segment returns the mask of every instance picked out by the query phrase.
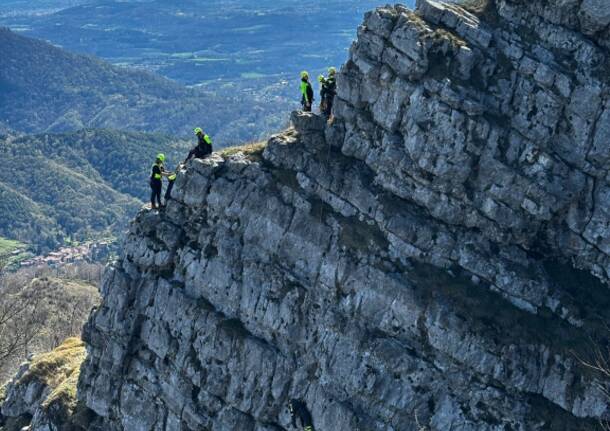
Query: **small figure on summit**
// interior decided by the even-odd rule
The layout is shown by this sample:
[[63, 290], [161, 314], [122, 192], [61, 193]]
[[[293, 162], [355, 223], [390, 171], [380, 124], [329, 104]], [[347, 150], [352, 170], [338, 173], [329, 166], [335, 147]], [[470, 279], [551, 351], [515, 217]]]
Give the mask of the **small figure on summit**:
[[187, 157], [183, 163], [184, 164], [193, 158], [197, 158], [204, 159], [212, 153], [212, 140], [209, 135], [205, 133], [201, 128], [198, 127], [193, 130], [198, 139], [198, 145], [190, 151]]
[[171, 173], [165, 171], [164, 167], [165, 155], [160, 152], [156, 157], [155, 163], [153, 164], [150, 178], [151, 196], [151, 208], [154, 209], [161, 208], [162, 206], [161, 202], [162, 184], [162, 176], [171, 176]]
[[292, 426], [295, 427], [297, 426], [297, 417], [300, 422], [300, 427], [301, 425], [303, 431], [315, 431], [311, 414], [307, 408], [307, 406], [302, 400], [291, 399], [288, 404], [289, 410], [291, 414], [292, 418]]
[[331, 117], [333, 104], [336, 93], [336, 68], [331, 66], [328, 70], [328, 77], [325, 77], [321, 74], [318, 79], [321, 85], [321, 89], [320, 93], [321, 97], [321, 102], [320, 109], [322, 114], [328, 119]]
[[300, 88], [302, 96], [301, 104], [302, 104], [304, 112], [312, 112], [312, 106], [314, 99], [314, 94], [313, 89], [309, 80], [309, 75], [307, 71], [303, 71], [301, 74], [301, 81]]

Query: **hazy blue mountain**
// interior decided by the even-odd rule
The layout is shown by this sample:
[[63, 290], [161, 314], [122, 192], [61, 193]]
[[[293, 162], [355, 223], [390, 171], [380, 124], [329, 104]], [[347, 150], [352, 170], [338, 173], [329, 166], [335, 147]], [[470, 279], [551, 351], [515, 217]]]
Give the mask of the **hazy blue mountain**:
[[96, 55], [112, 62], [146, 68], [187, 84], [200, 84], [219, 79], [231, 82], [238, 80], [266, 77], [290, 77], [302, 69], [319, 70], [331, 64], [340, 64], [346, 59], [347, 51], [365, 12], [382, 3], [378, 0], [330, 0], [315, 2], [258, 0], [166, 0], [114, 2], [97, 0], [52, 14], [37, 16], [13, 16], [0, 19], [0, 24], [27, 31], [28, 35], [47, 39], [72, 51]]
[[85, 128], [103, 128], [137, 130], [147, 132], [161, 132], [176, 135], [191, 135], [193, 127], [200, 126], [213, 136], [218, 145], [231, 144], [256, 139], [281, 127], [285, 118], [284, 112], [290, 107], [281, 99], [271, 103], [260, 96], [274, 91], [268, 87], [261, 88], [247, 102], [229, 86], [210, 93], [197, 88], [187, 88], [173, 81], [142, 71], [135, 71], [116, 67], [92, 57], [73, 54], [42, 41], [24, 37], [8, 30], [0, 29], [0, 130], [7, 128], [27, 133], [60, 132]]
[[[42, 105], [34, 121], [11, 108], [7, 116], [0, 115], [0, 130], [34, 128], [35, 132], [73, 130], [83, 126], [159, 131], [182, 134], [182, 124], [197, 118], [216, 136], [217, 143], [226, 144], [257, 140], [282, 127], [289, 111], [299, 106], [298, 73], [305, 68], [315, 76], [331, 65], [340, 66], [345, 60], [356, 30], [365, 12], [381, 4], [380, 0], [332, 0], [309, 2], [290, 0], [159, 0], [137, 1], [77, 0], [4, 0], [0, 6], [0, 23], [24, 35], [47, 40], [70, 51], [98, 56], [114, 64], [157, 73], [183, 84], [195, 86], [206, 93], [205, 98], [179, 95], [166, 98], [163, 110], [144, 99], [137, 99], [157, 111], [157, 115], [110, 115], [104, 110], [99, 122], [90, 122], [66, 108], [74, 101], [57, 106]], [[42, 70], [31, 56], [30, 61], [22, 62], [10, 71], [14, 74]], [[14, 76], [2, 77], [5, 63], [0, 63], [0, 97], [5, 96]], [[65, 67], [70, 75], [79, 74], [78, 65]], [[78, 95], [92, 101], [83, 90]], [[28, 57], [27, 46], [20, 54]], [[192, 104], [199, 106], [195, 114]]]
[[[277, 112], [285, 119], [289, 110], [299, 107], [298, 74], [303, 68], [316, 75], [331, 65], [340, 66], [346, 59], [348, 51], [364, 13], [384, 3], [379, 0], [330, 0], [310, 2], [291, 0], [155, 0], [143, 1], [71, 0], [78, 4], [52, 13], [35, 15], [12, 15], [0, 17], [0, 23], [30, 36], [44, 39], [71, 51], [98, 56], [114, 64], [152, 71], [187, 85], [195, 85], [221, 98], [236, 95], [246, 104], [255, 103], [258, 117], [241, 123], [250, 127], [253, 138], [261, 137], [268, 128], [278, 128]], [[39, 8], [50, 3], [45, 0], [33, 0], [29, 6], [21, 4], [16, 10], [27, 11], [28, 7]]]

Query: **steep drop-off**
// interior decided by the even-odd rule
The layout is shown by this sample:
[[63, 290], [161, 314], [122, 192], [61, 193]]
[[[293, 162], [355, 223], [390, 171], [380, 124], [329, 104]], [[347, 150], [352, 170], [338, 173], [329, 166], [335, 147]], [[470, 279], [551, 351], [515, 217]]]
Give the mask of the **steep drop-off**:
[[141, 211], [126, 240], [123, 257], [107, 271], [102, 287], [104, 300], [84, 330], [89, 353], [81, 374], [78, 397], [98, 415], [91, 427], [107, 430], [292, 430], [286, 405], [288, 398], [301, 398], [310, 409], [317, 430], [452, 430], [589, 431], [610, 412], [599, 386], [609, 384], [580, 363], [595, 342], [608, 342], [603, 325], [610, 320], [610, 250], [608, 161], [610, 157], [610, 99], [608, 95], [608, 15], [597, 9], [600, 1], [497, 1], [481, 6], [477, 17], [456, 6], [423, 0], [415, 13], [401, 6], [387, 7], [368, 14], [340, 76], [335, 122], [330, 126], [313, 114], [293, 114], [293, 128], [272, 138], [263, 153], [194, 160], [178, 176], [174, 201], [163, 212]]

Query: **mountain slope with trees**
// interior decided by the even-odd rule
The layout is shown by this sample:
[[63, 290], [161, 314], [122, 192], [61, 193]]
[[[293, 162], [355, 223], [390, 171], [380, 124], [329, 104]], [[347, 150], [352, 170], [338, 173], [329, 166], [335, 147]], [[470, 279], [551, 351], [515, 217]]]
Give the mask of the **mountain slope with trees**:
[[165, 151], [171, 168], [183, 157], [190, 144], [161, 135], [101, 130], [84, 130], [78, 132], [19, 137], [0, 137], [0, 145], [4, 159], [4, 167], [0, 172], [0, 212], [3, 216], [0, 222], [0, 235], [30, 244], [43, 251], [62, 244], [65, 239], [83, 239], [107, 233], [113, 234], [122, 228], [147, 198], [149, 168], [157, 152]]
[[216, 137], [216, 142], [221, 145], [253, 139], [279, 128], [286, 107], [279, 103], [271, 111], [254, 98], [246, 102], [230, 92], [221, 96], [192, 88], [187, 88], [167, 79], [145, 72], [116, 67], [92, 57], [73, 54], [42, 41], [21, 36], [7, 29], [0, 30], [0, 127], [25, 133], [62, 132], [88, 128], [103, 128], [165, 133], [181, 136], [188, 135], [194, 126], [200, 125]]

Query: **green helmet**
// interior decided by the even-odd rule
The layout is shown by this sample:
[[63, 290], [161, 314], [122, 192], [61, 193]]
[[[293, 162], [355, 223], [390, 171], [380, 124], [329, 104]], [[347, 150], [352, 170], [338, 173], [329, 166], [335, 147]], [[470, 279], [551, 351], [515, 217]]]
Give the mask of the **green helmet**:
[[158, 160], [162, 162], [165, 160], [165, 155], [161, 153], [160, 153], [156, 155], [157, 160]]
[[197, 135], [204, 132], [203, 131], [201, 128], [198, 127], [194, 129], [194, 133]]
[[330, 67], [328, 70], [328, 74], [331, 76], [335, 75], [337, 71], [335, 67]]
[[319, 75], [318, 77], [318, 81], [321, 83], [324, 82], [325, 79], [323, 75]]
[[300, 75], [302, 79], [303, 78], [309, 78], [309, 75], [307, 71], [302, 71]]

